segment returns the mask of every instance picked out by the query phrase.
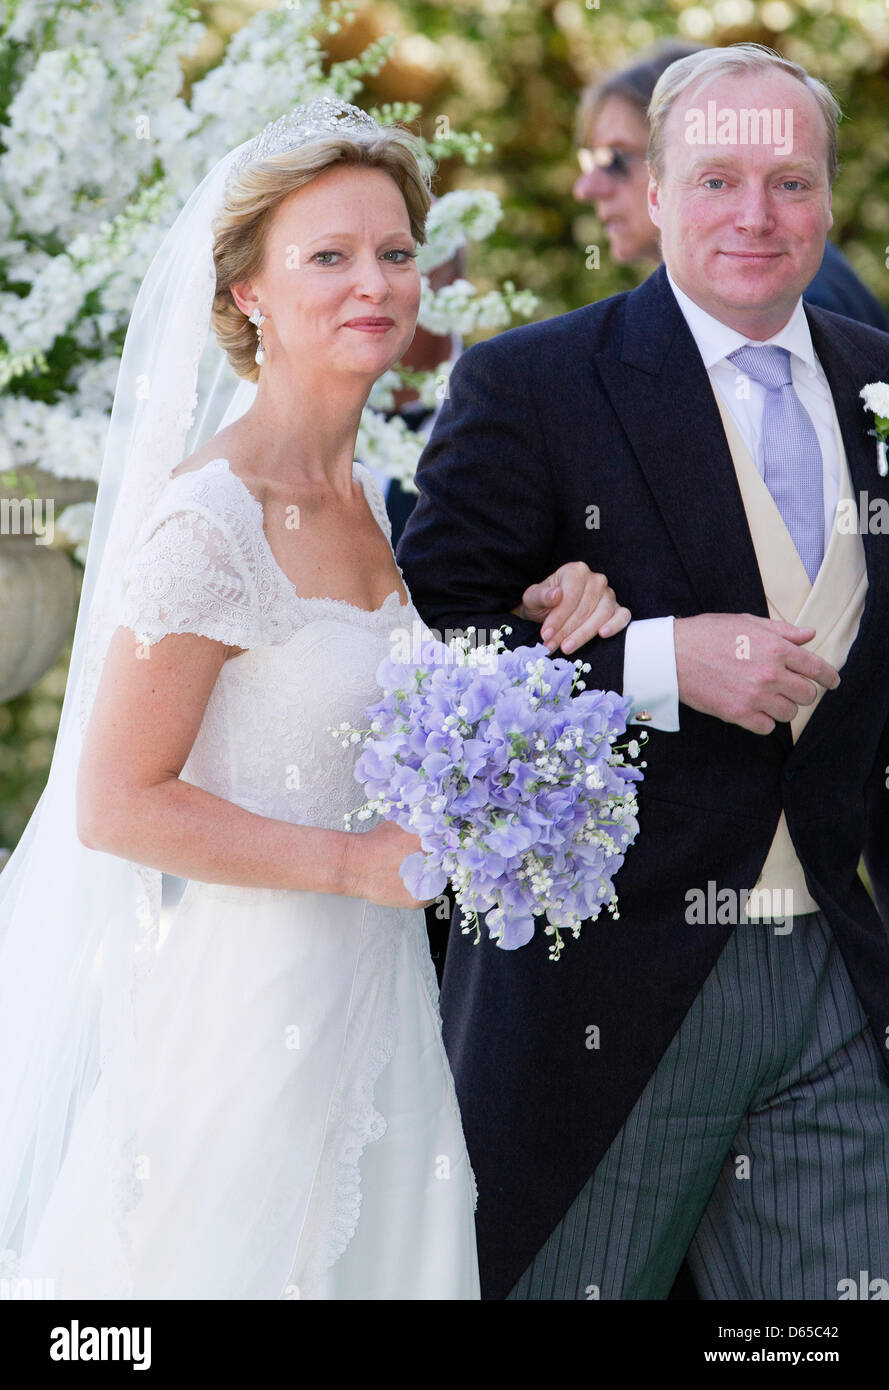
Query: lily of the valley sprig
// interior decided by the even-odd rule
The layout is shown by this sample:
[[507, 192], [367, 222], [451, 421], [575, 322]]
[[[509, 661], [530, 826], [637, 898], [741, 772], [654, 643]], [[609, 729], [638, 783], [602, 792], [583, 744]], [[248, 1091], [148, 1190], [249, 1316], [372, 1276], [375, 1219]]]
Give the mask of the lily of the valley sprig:
[[887, 456], [887, 441], [889, 441], [889, 385], [885, 382], [879, 381], [865, 385], [859, 394], [865, 403], [865, 408], [874, 414], [875, 428], [867, 432], [877, 439], [877, 469], [880, 476], [885, 477], [889, 474], [889, 456]]

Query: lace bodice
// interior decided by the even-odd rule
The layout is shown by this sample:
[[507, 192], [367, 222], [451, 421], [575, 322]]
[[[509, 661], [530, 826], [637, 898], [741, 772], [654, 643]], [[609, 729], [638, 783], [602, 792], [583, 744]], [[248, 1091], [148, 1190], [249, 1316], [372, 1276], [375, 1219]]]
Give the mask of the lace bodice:
[[[421, 621], [412, 603], [402, 603], [396, 588], [374, 612], [331, 598], [300, 596], [278, 565], [263, 530], [263, 507], [222, 457], [171, 480], [145, 525], [127, 565], [120, 621], [149, 647], [169, 633], [190, 632], [246, 649], [225, 662], [212, 692], [181, 778], [261, 815], [342, 831], [343, 817], [365, 798], [353, 775], [358, 747], [344, 748], [327, 730], [343, 721], [365, 728], [364, 710], [379, 694], [374, 673], [396, 634]], [[383, 496], [370, 471], [357, 462], [352, 469], [382, 530], [392, 539]]]

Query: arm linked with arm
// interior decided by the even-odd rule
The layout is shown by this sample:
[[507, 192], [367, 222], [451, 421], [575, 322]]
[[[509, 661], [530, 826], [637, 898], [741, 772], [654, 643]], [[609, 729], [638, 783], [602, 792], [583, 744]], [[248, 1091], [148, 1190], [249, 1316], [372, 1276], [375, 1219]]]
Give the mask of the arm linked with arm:
[[[474, 625], [489, 640], [491, 629], [507, 625], [513, 629], [506, 639], [509, 648], [540, 642], [540, 624], [512, 614], [526, 588], [552, 570], [558, 561], [556, 495], [547, 448], [545, 427], [528, 374], [512, 352], [508, 356], [497, 339], [471, 347], [458, 361], [450, 377], [449, 391], [419, 464], [415, 481], [421, 495], [399, 544], [398, 557], [415, 605], [426, 623], [442, 635]], [[586, 643], [570, 656], [590, 663], [586, 686], [622, 690], [624, 631], [615, 636]], [[569, 556], [594, 565], [592, 532], [584, 542], [590, 554]]]

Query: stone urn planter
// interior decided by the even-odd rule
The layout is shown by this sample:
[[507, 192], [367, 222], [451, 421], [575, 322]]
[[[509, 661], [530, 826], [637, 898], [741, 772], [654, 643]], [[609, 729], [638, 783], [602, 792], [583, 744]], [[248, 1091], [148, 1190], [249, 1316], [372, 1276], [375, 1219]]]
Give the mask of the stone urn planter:
[[55, 663], [61, 649], [72, 633], [75, 619], [79, 579], [76, 563], [65, 550], [41, 541], [40, 530], [48, 540], [53, 536], [52, 518], [57, 519], [64, 508], [75, 502], [95, 498], [95, 483], [59, 478], [35, 468], [20, 471], [15, 487], [0, 487], [0, 704], [30, 689]]

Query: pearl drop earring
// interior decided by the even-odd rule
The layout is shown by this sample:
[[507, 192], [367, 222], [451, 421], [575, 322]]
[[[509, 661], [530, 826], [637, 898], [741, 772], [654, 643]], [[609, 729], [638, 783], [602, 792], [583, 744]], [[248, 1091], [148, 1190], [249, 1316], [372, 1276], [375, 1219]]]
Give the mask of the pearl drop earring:
[[256, 326], [258, 343], [254, 359], [257, 365], [263, 365], [266, 359], [266, 355], [263, 347], [262, 330], [261, 326], [266, 320], [266, 316], [257, 308], [250, 317], [249, 321]]

